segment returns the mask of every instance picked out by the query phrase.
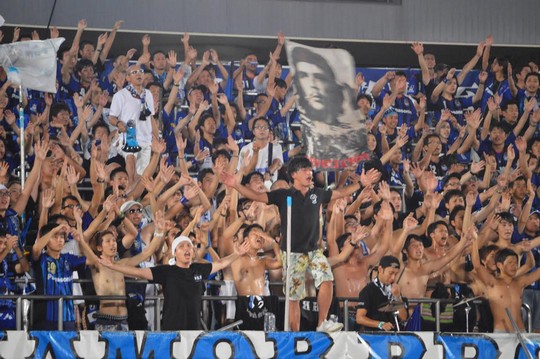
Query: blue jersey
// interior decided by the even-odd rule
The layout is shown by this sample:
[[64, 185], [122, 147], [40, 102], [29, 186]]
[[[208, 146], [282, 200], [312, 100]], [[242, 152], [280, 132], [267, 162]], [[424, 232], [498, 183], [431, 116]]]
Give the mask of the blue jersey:
[[[73, 271], [79, 269], [83, 269], [86, 261], [86, 257], [69, 254], [61, 254], [57, 260], [44, 252], [40, 256], [34, 265], [36, 280], [36, 288], [38, 294], [51, 295], [58, 295], [69, 296], [73, 295]], [[49, 321], [58, 321], [58, 300], [52, 300], [50, 301], [37, 301], [35, 304], [35, 312], [43, 316], [42, 319]], [[64, 300], [62, 317], [64, 322], [71, 322], [75, 321], [75, 316], [73, 300]]]
[[[418, 118], [416, 110], [414, 106], [415, 102], [411, 96], [407, 95], [397, 96], [394, 103], [393, 108], [398, 114], [398, 125], [401, 126], [404, 122], [408, 127], [414, 126]], [[379, 96], [376, 103], [380, 106], [385, 95], [386, 94], [390, 95], [390, 92], [383, 90]]]

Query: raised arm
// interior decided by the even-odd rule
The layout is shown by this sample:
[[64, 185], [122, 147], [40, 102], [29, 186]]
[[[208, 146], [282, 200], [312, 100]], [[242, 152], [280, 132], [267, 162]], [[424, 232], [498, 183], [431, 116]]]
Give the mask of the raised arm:
[[422, 77], [422, 82], [424, 86], [428, 85], [431, 79], [430, 76], [429, 70], [425, 61], [424, 56], [424, 51], [423, 44], [420, 42], [413, 42], [410, 48], [414, 51], [418, 58], [418, 62], [420, 66]]
[[257, 201], [259, 202], [268, 203], [268, 197], [267, 193], [262, 193], [256, 192], [249, 188], [239, 183], [239, 182], [235, 175], [227, 171], [223, 171], [220, 177], [221, 181], [226, 185], [235, 189], [241, 194], [245, 197], [251, 200]]
[[477, 46], [475, 55], [474, 55], [468, 63], [464, 65], [463, 69], [457, 77], [457, 83], [458, 85], [462, 84], [466, 76], [476, 65], [482, 56], [485, 47], [485, 43], [484, 42], [480, 42]]

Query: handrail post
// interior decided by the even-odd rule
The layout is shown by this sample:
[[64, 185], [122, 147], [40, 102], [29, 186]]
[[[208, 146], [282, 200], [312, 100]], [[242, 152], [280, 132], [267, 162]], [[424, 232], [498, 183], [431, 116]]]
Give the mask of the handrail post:
[[440, 332], [440, 300], [437, 300], [435, 304], [436, 306], [436, 332]]
[[18, 331], [21, 330], [22, 326], [22, 298], [19, 296], [16, 300], [16, 328]]
[[155, 319], [155, 326], [157, 332], [161, 331], [160, 309], [161, 305], [161, 298], [158, 296], [157, 296], [154, 303], [155, 307], [154, 309]]
[[347, 299], [345, 300], [344, 301], [344, 320], [343, 318], [344, 326], [344, 331], [348, 331], [349, 329], [348, 317], [349, 315], [349, 306], [348, 308], [349, 300]]
[[59, 298], [58, 299], [58, 331], [63, 331], [63, 298], [61, 297]]

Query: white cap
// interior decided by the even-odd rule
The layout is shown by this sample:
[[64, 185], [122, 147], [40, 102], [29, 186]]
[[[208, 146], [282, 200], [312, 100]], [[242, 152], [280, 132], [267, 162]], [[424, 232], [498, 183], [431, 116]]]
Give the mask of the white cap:
[[129, 209], [135, 205], [139, 205], [142, 209], [142, 204], [136, 201], [130, 200], [131, 201], [126, 201], [120, 208], [120, 212], [123, 214], [129, 210]]
[[8, 190], [8, 189], [5, 185], [1, 184], [0, 185], [0, 190]]

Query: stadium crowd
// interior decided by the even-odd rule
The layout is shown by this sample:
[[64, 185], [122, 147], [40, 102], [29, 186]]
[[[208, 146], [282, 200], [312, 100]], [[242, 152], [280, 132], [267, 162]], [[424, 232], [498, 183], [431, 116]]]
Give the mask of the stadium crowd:
[[[154, 301], [145, 296], [164, 295], [161, 330], [215, 329], [240, 319], [242, 329], [262, 330], [266, 313], [273, 313], [282, 329], [285, 261], [286, 196], [293, 197], [290, 312], [292, 330], [340, 331], [347, 320], [349, 330], [397, 330], [396, 320], [407, 322], [408, 330], [435, 330], [435, 306], [414, 299], [447, 299], [441, 306], [442, 330], [465, 331], [466, 325], [484, 332], [513, 330], [504, 308], [509, 308], [521, 331], [525, 328], [521, 315], [522, 300], [532, 308], [533, 328], [540, 331], [540, 271], [535, 271], [540, 259], [540, 193], [539, 72], [537, 60], [491, 56], [493, 37], [481, 41], [461, 69], [449, 68], [419, 43], [411, 44], [420, 70], [412, 77], [401, 71], [389, 71], [368, 88], [361, 72], [357, 73], [356, 105], [366, 125], [369, 159], [339, 171], [314, 172], [304, 147], [302, 120], [297, 105], [300, 93], [293, 90], [292, 81], [305, 81], [283, 68], [285, 37], [280, 33], [265, 65], [251, 52], [232, 68], [223, 65], [216, 50], [197, 50], [187, 33], [181, 38], [181, 51], [153, 49], [150, 35], [142, 36], [142, 49], [114, 55], [114, 40], [122, 21], [92, 42], [81, 40], [87, 23], [81, 19], [72, 44], [63, 44], [57, 54], [57, 92], [53, 94], [24, 89], [22, 99], [16, 86], [8, 81], [6, 69], [0, 67], [0, 292], [20, 294], [123, 296], [127, 299], [65, 300], [60, 314], [57, 300], [35, 300], [27, 327], [34, 330], [55, 330], [60, 316], [64, 329], [143, 330], [154, 328]], [[15, 305], [12, 299], [0, 299], [0, 329], [15, 329]], [[477, 77], [478, 87], [470, 97], [457, 96], [457, 90], [467, 76]], [[451, 305], [475, 296], [487, 299], [465, 316], [465, 305]], [[23, 138], [28, 177], [21, 188], [20, 142]], [[39, 39], [38, 34], [15, 29], [13, 42]], [[202, 294], [237, 296], [237, 300], [202, 301]], [[317, 82], [333, 69], [320, 69], [310, 80]], [[335, 298], [349, 298], [348, 317], [343, 317], [344, 302]], [[19, 110], [24, 112], [24, 129], [19, 128]], [[51, 28], [50, 38], [59, 37], [58, 29]], [[390, 312], [380, 306], [394, 304]]]

